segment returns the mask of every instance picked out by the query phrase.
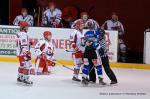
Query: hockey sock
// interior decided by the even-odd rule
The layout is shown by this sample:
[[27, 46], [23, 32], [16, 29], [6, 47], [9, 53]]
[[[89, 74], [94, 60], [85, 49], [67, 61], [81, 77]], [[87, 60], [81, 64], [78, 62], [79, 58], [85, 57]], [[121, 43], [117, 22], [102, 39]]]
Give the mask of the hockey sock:
[[84, 65], [82, 70], [83, 76], [83, 77], [87, 78], [87, 77], [89, 74], [89, 65]]
[[23, 80], [23, 69], [24, 68], [20, 67], [18, 69], [18, 78], [20, 78], [20, 80]]
[[96, 68], [98, 77], [102, 78], [103, 73], [102, 72], [102, 67], [103, 66], [100, 65], [96, 66]]
[[28, 82], [29, 80], [29, 72], [30, 72], [29, 68], [24, 68], [23, 71], [23, 80]]
[[80, 66], [75, 66], [74, 69], [74, 75], [73, 76], [77, 78], [78, 78], [78, 75], [80, 70]]

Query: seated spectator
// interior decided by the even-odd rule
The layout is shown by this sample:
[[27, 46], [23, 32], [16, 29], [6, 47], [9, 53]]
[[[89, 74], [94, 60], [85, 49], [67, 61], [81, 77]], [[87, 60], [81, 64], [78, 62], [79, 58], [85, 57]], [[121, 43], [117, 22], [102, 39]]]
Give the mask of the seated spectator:
[[125, 46], [124, 42], [122, 38], [124, 34], [124, 28], [122, 24], [118, 19], [118, 17], [116, 13], [113, 13], [112, 16], [113, 17], [109, 20], [105, 21], [105, 22], [102, 26], [101, 28], [103, 29], [110, 30], [114, 30], [118, 31], [119, 38], [118, 42], [119, 46], [118, 44], [119, 50], [118, 55], [119, 53], [118, 57], [119, 56], [118, 60], [124, 62], [126, 61], [126, 57], [125, 59], [126, 53], [126, 44]]
[[34, 22], [33, 24], [33, 16], [29, 15], [28, 14], [28, 10], [26, 8], [22, 8], [21, 11], [21, 15], [16, 16], [16, 17], [13, 22], [13, 25], [19, 26], [20, 22], [24, 22], [23, 21], [28, 23], [30, 25], [28, 26], [33, 26]]
[[76, 28], [76, 23], [79, 21], [83, 21], [83, 22], [85, 26], [86, 29], [87, 27], [87, 30], [92, 22], [92, 26], [95, 26], [92, 28], [96, 29], [100, 28], [99, 24], [94, 20], [90, 18], [89, 17], [88, 13], [86, 12], [82, 12], [80, 15], [80, 19], [75, 20], [72, 25], [71, 28]]
[[42, 26], [53, 27], [54, 28], [59, 27], [60, 23], [62, 19], [61, 16], [62, 18], [62, 13], [60, 9], [56, 8], [56, 6], [54, 2], [49, 2], [48, 5], [48, 9], [44, 11], [42, 19]]

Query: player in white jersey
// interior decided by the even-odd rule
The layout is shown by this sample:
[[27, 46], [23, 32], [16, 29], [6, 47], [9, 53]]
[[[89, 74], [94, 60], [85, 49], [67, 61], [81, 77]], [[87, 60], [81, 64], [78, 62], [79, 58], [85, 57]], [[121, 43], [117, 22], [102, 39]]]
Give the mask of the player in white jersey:
[[88, 13], [86, 12], [82, 12], [80, 16], [81, 18], [74, 21], [71, 27], [72, 28], [76, 28], [76, 23], [80, 21], [82, 21], [84, 24], [86, 29], [87, 28], [88, 29], [89, 28], [88, 24], [91, 23], [94, 25], [94, 29], [96, 29], [100, 28], [99, 24], [94, 20], [89, 18]]
[[121, 22], [119, 20], [118, 22], [118, 17], [116, 13], [113, 13], [112, 15], [112, 19], [110, 20], [105, 21], [105, 22], [102, 26], [101, 28], [103, 29], [110, 30], [114, 30], [118, 31], [119, 39], [118, 43], [119, 45], [119, 53], [120, 59], [119, 60], [123, 62], [127, 61], [126, 60], [125, 58], [126, 52], [126, 46], [122, 38], [125, 32], [124, 33], [124, 28]]
[[73, 55], [74, 67], [74, 72], [72, 80], [77, 81], [81, 82], [79, 81], [81, 81], [78, 77], [81, 65], [83, 65], [83, 54], [85, 49], [84, 44], [83, 40], [84, 42], [84, 33], [83, 35], [84, 23], [81, 21], [80, 21], [76, 23], [76, 30], [70, 34], [70, 38], [71, 46], [73, 50], [72, 57]]
[[52, 33], [48, 31], [46, 31], [43, 33], [44, 39], [38, 40], [40, 41], [36, 44], [35, 48], [35, 52], [37, 57], [36, 58], [36, 65], [35, 63], [36, 67], [36, 73], [39, 75], [43, 75], [41, 74], [47, 75], [51, 73], [51, 67], [54, 67], [55, 66], [54, 51], [54, 46], [52, 42]]
[[33, 26], [34, 22], [33, 17], [34, 16], [28, 15], [28, 12], [26, 8], [22, 8], [21, 11], [21, 15], [16, 16], [16, 17], [13, 22], [13, 25], [19, 26], [20, 22], [27, 22], [29, 26]]
[[17, 42], [17, 56], [19, 60], [20, 65], [18, 69], [18, 76], [17, 80], [19, 83], [23, 83], [29, 85], [33, 84], [33, 82], [29, 81], [29, 79], [30, 67], [32, 66], [31, 61], [30, 45], [29, 38], [27, 34], [28, 27], [28, 23], [26, 22], [21, 22], [20, 25], [20, 31], [21, 32], [17, 33], [17, 39], [18, 37]]
[[56, 8], [54, 2], [49, 2], [49, 8], [45, 11], [44, 11], [42, 19], [42, 25], [45, 26], [51, 27], [55, 28], [59, 26], [60, 23], [62, 18], [60, 17], [62, 17], [62, 13], [60, 9]]

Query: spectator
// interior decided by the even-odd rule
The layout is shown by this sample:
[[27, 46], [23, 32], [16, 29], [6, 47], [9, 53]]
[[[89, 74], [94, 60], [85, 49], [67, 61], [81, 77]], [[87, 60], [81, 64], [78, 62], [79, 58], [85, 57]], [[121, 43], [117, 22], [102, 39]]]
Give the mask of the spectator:
[[29, 15], [28, 14], [28, 10], [26, 8], [22, 8], [21, 11], [21, 15], [16, 16], [16, 17], [13, 22], [13, 25], [19, 26], [20, 22], [26, 22], [30, 25], [28, 26], [33, 26], [34, 22], [33, 21], [33, 16]]
[[89, 17], [88, 13], [86, 12], [82, 12], [80, 15], [80, 19], [78, 19], [75, 21], [73, 23], [71, 27], [72, 28], [76, 28], [76, 23], [79, 21], [83, 21], [83, 22], [85, 26], [85, 28], [88, 28], [92, 26], [90, 25], [95, 26], [92, 28], [96, 29], [100, 28], [99, 24], [94, 20], [90, 18]]
[[118, 19], [118, 15], [115, 13], [113, 13], [112, 16], [111, 20], [109, 20], [105, 21], [105, 22], [102, 26], [101, 28], [103, 29], [110, 30], [114, 30], [118, 31], [119, 39], [118, 43], [119, 45], [118, 44], [119, 50], [118, 55], [119, 53], [118, 57], [119, 56], [118, 60], [124, 62], [126, 62], [126, 56], [125, 58], [126, 54], [126, 44], [125, 46], [124, 42], [122, 38], [124, 34], [124, 28], [122, 24]]
[[42, 26], [52, 27], [55, 28], [59, 26], [62, 19], [61, 16], [62, 18], [62, 13], [60, 9], [56, 8], [56, 6], [54, 2], [49, 2], [48, 5], [48, 9], [44, 11], [42, 19]]

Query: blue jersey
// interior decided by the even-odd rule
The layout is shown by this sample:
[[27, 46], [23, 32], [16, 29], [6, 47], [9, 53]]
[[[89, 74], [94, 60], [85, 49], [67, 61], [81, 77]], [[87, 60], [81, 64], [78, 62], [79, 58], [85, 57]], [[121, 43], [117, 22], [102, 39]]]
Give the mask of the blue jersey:
[[98, 44], [99, 40], [102, 38], [102, 33], [100, 31], [96, 30], [91, 30], [87, 31], [84, 35], [86, 41], [92, 42], [92, 46], [95, 47], [95, 48], [99, 46], [99, 42]]
[[91, 41], [89, 42], [98, 41], [102, 38], [102, 33], [100, 31], [94, 30], [90, 30], [88, 31], [84, 34], [86, 42], [87, 41]]

